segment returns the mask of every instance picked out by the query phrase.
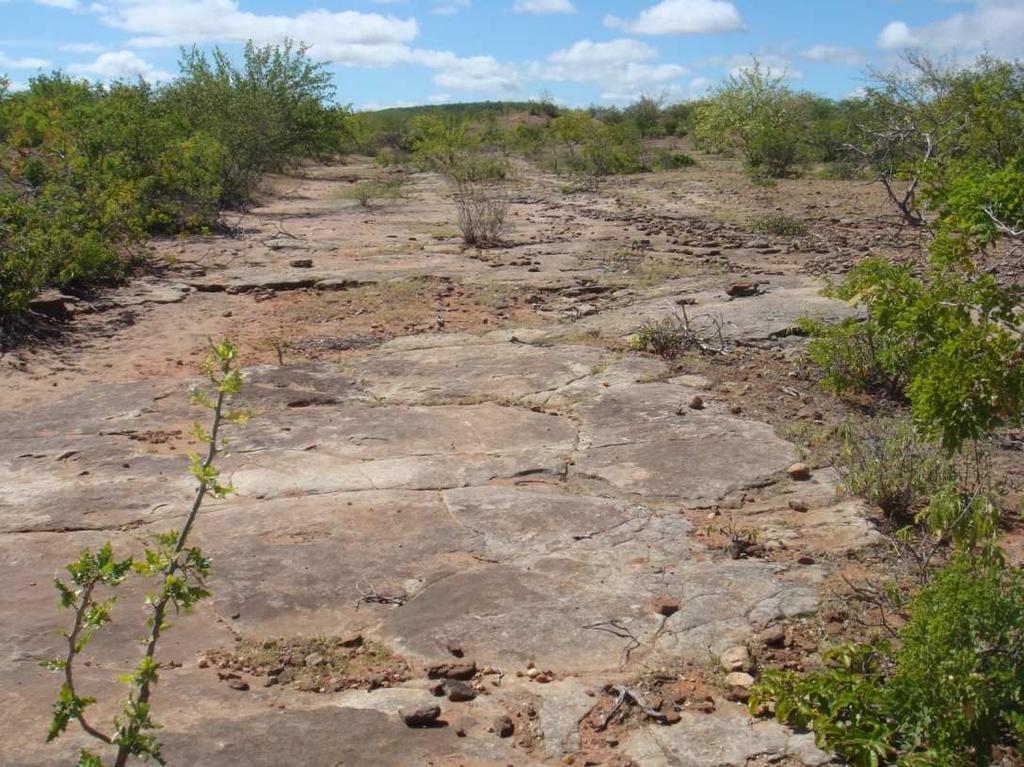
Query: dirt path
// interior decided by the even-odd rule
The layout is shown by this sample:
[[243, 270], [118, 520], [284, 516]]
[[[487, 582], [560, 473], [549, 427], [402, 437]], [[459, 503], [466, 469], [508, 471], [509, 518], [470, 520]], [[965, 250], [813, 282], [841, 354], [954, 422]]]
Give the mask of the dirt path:
[[[64, 340], [3, 359], [0, 401], [0, 568], [0, 729], [0, 763], [28, 766], [68, 761], [77, 740], [41, 745], [56, 680], [37, 667], [59, 644], [49, 578], [82, 547], [110, 540], [127, 549], [176, 518], [188, 493], [184, 459], [190, 417], [184, 394], [211, 337], [235, 337], [250, 368], [244, 398], [256, 417], [236, 432], [223, 468], [238, 494], [204, 512], [198, 540], [216, 564], [212, 600], [169, 632], [156, 713], [170, 764], [264, 765], [546, 764], [569, 758], [606, 764], [745, 766], [754, 755], [823, 764], [810, 738], [747, 718], [741, 705], [724, 699], [719, 656], [758, 646], [773, 625], [817, 610], [834, 560], [875, 540], [859, 504], [839, 496], [829, 469], [797, 481], [786, 474], [801, 452], [735, 398], [740, 388], [626, 349], [625, 339], [644, 321], [658, 321], [685, 304], [718, 320], [728, 346], [790, 352], [789, 330], [799, 316], [838, 317], [847, 309], [822, 299], [811, 276], [820, 249], [754, 236], [711, 217], [722, 201], [709, 181], [670, 174], [626, 180], [597, 195], [563, 195], [557, 180], [523, 169], [507, 248], [463, 251], [456, 236], [453, 207], [436, 177], [416, 176], [407, 199], [368, 212], [339, 194], [371, 166], [309, 168], [302, 177], [277, 179], [265, 205], [239, 220], [235, 235], [154, 243], [160, 272], [84, 305]], [[612, 703], [603, 686], [674, 668], [678, 684], [701, 681], [665, 704], [679, 722], [669, 727], [631, 718], [614, 739], [591, 726]], [[431, 664], [476, 662], [477, 697], [469, 703], [433, 698], [424, 671]], [[134, 656], [135, 614], [124, 596], [113, 629], [96, 644], [123, 670]], [[757, 522], [759, 556], [733, 559], [707, 521], [724, 530], [735, 516]], [[396, 715], [398, 707], [441, 701], [447, 727], [408, 730]], [[331, 648], [353, 648], [344, 663], [294, 649], [316, 637], [349, 638]], [[82, 670], [86, 684], [102, 684], [116, 669], [100, 664]], [[734, 282], [760, 282], [756, 295], [732, 299], [725, 290]], [[493, 731], [498, 717], [509, 716], [516, 732], [505, 739]]]

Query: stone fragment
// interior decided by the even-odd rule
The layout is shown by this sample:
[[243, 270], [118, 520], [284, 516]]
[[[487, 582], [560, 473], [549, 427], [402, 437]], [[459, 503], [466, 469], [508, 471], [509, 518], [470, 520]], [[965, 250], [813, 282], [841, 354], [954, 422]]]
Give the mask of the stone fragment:
[[398, 712], [399, 716], [406, 725], [411, 728], [420, 727], [426, 727], [432, 725], [439, 719], [441, 712], [440, 706], [434, 705], [420, 705], [416, 706], [408, 706], [400, 708]]
[[428, 667], [427, 672], [428, 678], [433, 679], [448, 679], [467, 680], [475, 676], [477, 669], [475, 662], [463, 662], [461, 663], [439, 663]]
[[750, 667], [751, 661], [749, 652], [745, 646], [734, 646], [723, 652], [720, 656], [720, 662], [722, 667], [727, 671], [745, 671]]
[[726, 291], [729, 296], [734, 297], [748, 297], [758, 294], [758, 284], [755, 282], [749, 282], [745, 281], [731, 284]]
[[463, 648], [459, 645], [455, 643], [448, 643], [446, 647], [448, 651], [453, 657], [460, 658], [464, 657], [464, 652]]
[[239, 679], [230, 679], [226, 682], [230, 688], [239, 691], [248, 691], [250, 688], [249, 684], [243, 680]]
[[733, 686], [728, 688], [725, 694], [726, 699], [730, 701], [743, 703], [750, 699], [750, 689], [742, 686]]
[[313, 263], [312, 259], [306, 258], [300, 258], [298, 259], [294, 259], [289, 262], [290, 266], [294, 268], [302, 268], [307, 269], [313, 267]]
[[477, 698], [477, 691], [463, 681], [450, 681], [444, 685], [446, 690], [448, 699], [453, 702], [467, 702]]
[[743, 672], [731, 672], [725, 676], [724, 680], [727, 687], [740, 687], [748, 689], [752, 687], [755, 682], [754, 677], [747, 673]]
[[805, 481], [811, 479], [811, 469], [805, 464], [801, 462], [793, 464], [787, 469], [787, 473], [791, 479], [798, 481]]
[[515, 730], [514, 724], [511, 718], [507, 715], [499, 715], [494, 719], [492, 727], [496, 735], [501, 738], [507, 738], [512, 736]]
[[804, 502], [799, 500], [790, 500], [788, 504], [789, 508], [794, 511], [801, 512], [807, 512], [809, 509], [808, 505]]
[[786, 636], [784, 626], [777, 624], [767, 628], [758, 635], [759, 640], [768, 647], [780, 647], [785, 644]]

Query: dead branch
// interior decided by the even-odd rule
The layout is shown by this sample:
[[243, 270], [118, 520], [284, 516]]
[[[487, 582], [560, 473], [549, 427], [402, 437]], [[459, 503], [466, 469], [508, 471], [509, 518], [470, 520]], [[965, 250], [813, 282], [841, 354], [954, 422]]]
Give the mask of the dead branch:
[[607, 620], [583, 626], [583, 630], [592, 630], [605, 632], [617, 637], [617, 638], [629, 640], [624, 647], [622, 653], [620, 661], [620, 668], [624, 668], [628, 663], [631, 652], [641, 646], [640, 640], [627, 628], [623, 625], [619, 619]]
[[611, 709], [603, 716], [601, 721], [595, 726], [595, 730], [600, 731], [604, 730], [625, 703], [632, 702], [647, 716], [660, 722], [668, 722], [668, 715], [649, 706], [642, 694], [637, 689], [623, 685], [614, 685], [606, 688], [606, 692], [616, 693], [617, 698]]

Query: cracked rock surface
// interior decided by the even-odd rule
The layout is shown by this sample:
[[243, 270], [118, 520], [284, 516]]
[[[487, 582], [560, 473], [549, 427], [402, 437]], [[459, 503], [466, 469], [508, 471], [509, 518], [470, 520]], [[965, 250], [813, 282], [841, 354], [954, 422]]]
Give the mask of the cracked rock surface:
[[[836, 520], [847, 533], [836, 550], [863, 545], [871, 536], [856, 506], [835, 498], [835, 482], [821, 475], [808, 484], [809, 514], [787, 511], [794, 447], [766, 425], [711, 403], [701, 411], [685, 407], [701, 389], [700, 377], [671, 377], [664, 361], [574, 341], [561, 323], [519, 330], [408, 336], [341, 360], [248, 368], [242, 403], [254, 412], [250, 425], [233, 429], [220, 468], [237, 493], [204, 507], [194, 540], [214, 562], [210, 599], [192, 615], [176, 617], [159, 654], [165, 665], [154, 708], [169, 764], [215, 765], [548, 764], [579, 749], [578, 722], [593, 707], [592, 691], [643, 665], [683, 658], [699, 661], [745, 641], [771, 622], [816, 610], [826, 570], [757, 559], [732, 560], [695, 540], [692, 513], [759, 491], [756, 509], [783, 535], [820, 535]], [[66, 763], [84, 742], [76, 733], [50, 747], [41, 743], [57, 682], [36, 664], [58, 653], [60, 623], [49, 579], [83, 547], [111, 541], [122, 551], [137, 551], [140, 539], [174, 525], [192, 492], [185, 461], [192, 417], [181, 380], [155, 378], [80, 384], [35, 407], [13, 406], [0, 411], [0, 721], [0, 763], [28, 767]], [[433, 703], [422, 674], [396, 688], [317, 695], [279, 687], [234, 691], [197, 663], [197, 651], [232, 645], [236, 637], [333, 636], [357, 630], [418, 667], [447, 658], [454, 642], [466, 657], [503, 671], [503, 682], [469, 703], [444, 703], [442, 717], [451, 726], [409, 731], [397, 717], [398, 707]], [[521, 249], [542, 268], [490, 267], [460, 251], [406, 258], [393, 252], [349, 262], [332, 258], [342, 242], [327, 232], [304, 248], [323, 268], [290, 273], [284, 265], [297, 249], [268, 243], [262, 262], [230, 264], [188, 281], [125, 288], [125, 301], [145, 312], [149, 300], [188, 316], [190, 303], [213, 291], [292, 287], [330, 280], [382, 280], [393, 274], [444, 273], [531, 285], [571, 285], [585, 249], [570, 240]], [[643, 767], [745, 765], [751, 756], [774, 753], [817, 766], [826, 760], [807, 738], [746, 717], [739, 705], [725, 703], [713, 716], [688, 711], [674, 727], [641, 726], [622, 746]], [[759, 341], [785, 331], [801, 314], [844, 316], [844, 312], [795, 277], [745, 304], [708, 291], [710, 307], [728, 317], [729, 338]], [[82, 688], [118, 695], [110, 680], [137, 659], [139, 586], [120, 597], [114, 623], [95, 640], [99, 662], [80, 671]], [[612, 306], [575, 323], [619, 337], [672, 305], [665, 296], [648, 296], [635, 306]], [[306, 182], [306, 201], [278, 200], [270, 207], [314, 226], [341, 215], [322, 203], [333, 187], [315, 173]], [[528, 704], [537, 712], [534, 749], [486, 731], [494, 717]], [[530, 663], [558, 674], [550, 686], [514, 674]], [[441, 209], [439, 191], [427, 185], [419, 215]], [[680, 608], [666, 617], [650, 607], [659, 596], [677, 600]], [[632, 640], [593, 627], [612, 621], [625, 628]], [[390, 605], [362, 599], [370, 591], [397, 598]]]

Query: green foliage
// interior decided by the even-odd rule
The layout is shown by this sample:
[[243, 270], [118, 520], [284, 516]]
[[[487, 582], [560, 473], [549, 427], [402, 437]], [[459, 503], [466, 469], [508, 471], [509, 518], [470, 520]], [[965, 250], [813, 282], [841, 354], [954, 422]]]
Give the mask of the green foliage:
[[[190, 455], [191, 472], [197, 483], [194, 501], [181, 527], [155, 536], [139, 558], [116, 559], [109, 542], [94, 553], [87, 548], [67, 568], [68, 580], [55, 579], [60, 608], [73, 611], [72, 627], [64, 634], [68, 647], [64, 656], [43, 662], [42, 666], [64, 676], [47, 735], [47, 743], [62, 735], [73, 720], [89, 735], [106, 746], [115, 747], [114, 767], [123, 767], [131, 756], [164, 764], [154, 732], [160, 726], [151, 718], [149, 700], [152, 688], [159, 680], [159, 666], [155, 654], [162, 632], [168, 628], [167, 611], [188, 612], [200, 601], [210, 595], [204, 584], [210, 572], [210, 562], [199, 549], [187, 543], [205, 496], [223, 497], [232, 489], [220, 483], [214, 460], [223, 443], [219, 433], [223, 423], [244, 423], [248, 415], [243, 411], [231, 410], [227, 405], [242, 385], [234, 345], [227, 341], [216, 344], [203, 367], [213, 394], [196, 389], [191, 392], [191, 401], [212, 410], [212, 426], [208, 431], [198, 422], [192, 430], [206, 446], [205, 456]], [[135, 669], [119, 678], [128, 688], [128, 696], [114, 722], [113, 734], [104, 733], [87, 721], [86, 710], [96, 699], [77, 693], [73, 667], [96, 631], [111, 621], [115, 595], [100, 600], [97, 589], [113, 592], [131, 573], [157, 581], [157, 590], [146, 599], [148, 635], [144, 641], [145, 652]], [[103, 767], [103, 759], [83, 749], [78, 765]]]
[[948, 255], [960, 256], [993, 243], [997, 237], [1019, 230], [1024, 218], [1024, 200], [1020, 192], [1024, 136], [1024, 63], [983, 57], [965, 66], [938, 63], [919, 54], [910, 54], [903, 71], [880, 77], [877, 86], [868, 89], [853, 141], [857, 155], [883, 185], [904, 220], [916, 226], [928, 226], [950, 241], [939, 247]]
[[641, 325], [631, 338], [631, 345], [634, 349], [650, 352], [667, 359], [675, 358], [687, 350], [690, 345], [690, 335], [685, 325], [673, 316], [657, 322], [648, 322]]
[[350, 188], [345, 190], [339, 196], [343, 198], [355, 200], [361, 206], [365, 208], [371, 208], [375, 201], [383, 202], [401, 199], [404, 193], [403, 188], [406, 181], [402, 178], [394, 178], [390, 179], [361, 181]]
[[1021, 423], [1024, 411], [1024, 340], [1020, 332], [1022, 317], [1020, 288], [1002, 286], [990, 275], [952, 266], [931, 268], [924, 277], [916, 277], [909, 267], [869, 258], [848, 274], [842, 284], [827, 291], [829, 295], [864, 306], [868, 314], [865, 321], [850, 320], [831, 326], [805, 322], [804, 327], [815, 336], [809, 347], [809, 359], [823, 371], [823, 384], [837, 391], [881, 391], [909, 400], [915, 421], [927, 433], [937, 435], [947, 449], [955, 450], [967, 440], [979, 439], [1000, 425]]
[[218, 226], [221, 207], [247, 204], [262, 174], [282, 169], [303, 158], [325, 156], [340, 148], [348, 112], [328, 105], [334, 91], [324, 66], [309, 60], [306, 48], [289, 42], [279, 47], [247, 45], [239, 68], [217, 49], [210, 57], [196, 49], [183, 54], [180, 77], [160, 89], [143, 82], [94, 85], [59, 73], [35, 77], [24, 92], [0, 95], [0, 331], [17, 317], [41, 288], [76, 286], [124, 277], [132, 265], [131, 246], [147, 234], [203, 231]]
[[839, 429], [841, 447], [837, 466], [844, 485], [849, 491], [864, 498], [877, 507], [890, 519], [906, 521], [927, 502], [932, 492], [952, 480], [952, 468], [948, 459], [934, 444], [923, 438], [909, 421], [902, 419], [873, 418], [857, 423], [846, 420]]
[[795, 237], [804, 236], [808, 233], [807, 225], [802, 221], [783, 214], [773, 214], [754, 219], [750, 225], [752, 231], [764, 234]]
[[412, 140], [412, 157], [421, 170], [445, 171], [455, 166], [463, 155], [476, 147], [479, 142], [472, 130], [473, 125], [469, 120], [456, 113], [424, 114], [415, 118], [410, 125]]
[[715, 90], [710, 98], [697, 108], [694, 135], [698, 145], [710, 151], [720, 152], [739, 151], [750, 171], [763, 173], [771, 177], [783, 177], [791, 175], [803, 160], [802, 138], [807, 120], [804, 101], [783, 84], [783, 78], [773, 76], [755, 61], [753, 66], [741, 71]]
[[826, 653], [827, 670], [803, 674], [767, 671], [752, 692], [750, 707], [753, 712], [772, 705], [779, 722], [813, 729], [819, 746], [833, 751], [855, 767], [895, 764], [907, 767], [969, 767], [994, 763], [994, 748], [1019, 748], [1024, 731], [1024, 574], [1018, 569], [1005, 569], [997, 564], [963, 557], [952, 562], [914, 598], [897, 647], [884, 644], [843, 646]]
[[696, 166], [698, 161], [689, 154], [684, 152], [676, 151], [663, 150], [656, 156], [654, 164], [660, 169], [665, 170], [679, 169]]

